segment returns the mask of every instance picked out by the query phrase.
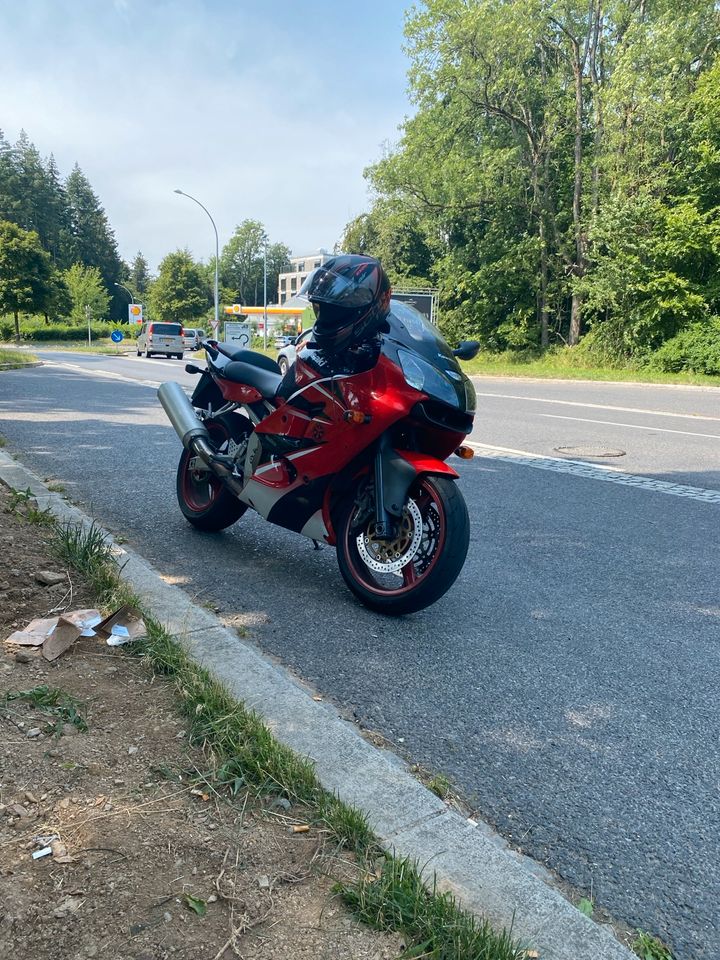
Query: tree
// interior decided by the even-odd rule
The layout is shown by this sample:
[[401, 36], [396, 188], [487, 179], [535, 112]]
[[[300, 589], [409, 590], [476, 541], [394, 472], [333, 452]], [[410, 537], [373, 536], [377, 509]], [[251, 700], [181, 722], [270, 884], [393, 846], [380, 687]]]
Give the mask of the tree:
[[110, 298], [102, 278], [99, 268], [82, 266], [79, 262], [71, 266], [64, 274], [64, 280], [69, 293], [71, 304], [71, 310], [70, 314], [72, 321], [79, 324], [87, 321], [87, 312], [88, 308], [93, 319], [105, 319], [108, 313]]
[[259, 221], [247, 219], [237, 226], [233, 235], [223, 248], [221, 253], [219, 270], [221, 283], [226, 287], [234, 291], [236, 302], [248, 305], [256, 305], [262, 301], [263, 283], [263, 251], [268, 239], [263, 225]]
[[117, 249], [116, 241], [105, 212], [86, 177], [76, 163], [64, 186], [69, 208], [69, 226], [63, 235], [63, 255], [66, 261], [72, 264], [78, 263], [99, 269], [103, 282], [110, 293], [113, 318], [122, 316], [125, 304], [124, 296], [118, 295], [114, 283], [121, 279], [122, 265]]
[[176, 251], [167, 255], [160, 264], [159, 274], [151, 289], [149, 298], [152, 315], [157, 320], [173, 321], [188, 324], [199, 320], [205, 314], [212, 302], [202, 267], [195, 262], [187, 249]]
[[14, 318], [16, 342], [20, 341], [19, 315], [20, 311], [43, 312], [50, 306], [55, 291], [52, 285], [52, 269], [50, 257], [42, 248], [37, 233], [24, 230], [13, 223], [0, 221], [0, 311], [12, 313]]
[[226, 291], [232, 293], [233, 301], [248, 305], [260, 305], [263, 301], [265, 258], [265, 250], [267, 247], [267, 281], [268, 301], [272, 300], [278, 286], [278, 275], [290, 268], [290, 249], [283, 243], [270, 244], [263, 224], [254, 220], [246, 220], [237, 226], [233, 235], [223, 249], [220, 258], [220, 281]]
[[147, 293], [151, 278], [150, 276], [148, 264], [142, 253], [138, 251], [129, 268], [128, 279], [130, 287], [138, 299], [142, 299]]

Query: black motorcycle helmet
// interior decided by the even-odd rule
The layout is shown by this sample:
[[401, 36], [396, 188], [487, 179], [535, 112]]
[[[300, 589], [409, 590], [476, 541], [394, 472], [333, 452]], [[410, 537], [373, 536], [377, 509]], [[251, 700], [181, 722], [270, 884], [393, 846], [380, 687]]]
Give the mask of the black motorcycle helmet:
[[379, 261], [371, 257], [354, 255], [340, 255], [332, 258], [314, 272], [307, 289], [307, 295], [314, 308], [316, 319], [313, 330], [313, 339], [319, 349], [329, 353], [337, 353], [349, 347], [370, 339], [378, 333], [389, 312], [391, 289], [389, 280]]

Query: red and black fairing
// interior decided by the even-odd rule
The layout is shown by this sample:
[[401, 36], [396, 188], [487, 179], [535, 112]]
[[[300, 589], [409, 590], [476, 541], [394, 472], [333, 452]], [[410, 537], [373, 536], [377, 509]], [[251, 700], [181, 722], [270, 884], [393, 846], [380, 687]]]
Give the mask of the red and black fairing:
[[[397, 357], [398, 346], [418, 351], [418, 342], [407, 343], [402, 323], [391, 315], [390, 334], [347, 354], [341, 364], [306, 346], [279, 386], [275, 398], [276, 409], [255, 428], [262, 449], [243, 498], [275, 524], [335, 543], [332, 525], [333, 502], [349, 486], [356, 487], [357, 475], [370, 470], [381, 443], [386, 464], [384, 484], [388, 509], [397, 515], [402, 511], [404, 495], [412, 479], [422, 472], [458, 476], [445, 461], [472, 428], [472, 414], [468, 409], [463, 375], [458, 385], [459, 397], [457, 408], [434, 399], [408, 385]], [[451, 363], [455, 371], [460, 370], [446, 345], [442, 355], [437, 352], [438, 343], [431, 344], [432, 359]]]

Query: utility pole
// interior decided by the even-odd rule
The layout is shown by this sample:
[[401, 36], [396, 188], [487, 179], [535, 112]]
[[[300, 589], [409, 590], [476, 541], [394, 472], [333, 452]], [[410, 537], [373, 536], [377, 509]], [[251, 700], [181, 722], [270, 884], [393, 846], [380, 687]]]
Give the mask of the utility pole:
[[88, 346], [91, 347], [91, 311], [89, 305], [86, 305], [85, 310], [88, 328]]

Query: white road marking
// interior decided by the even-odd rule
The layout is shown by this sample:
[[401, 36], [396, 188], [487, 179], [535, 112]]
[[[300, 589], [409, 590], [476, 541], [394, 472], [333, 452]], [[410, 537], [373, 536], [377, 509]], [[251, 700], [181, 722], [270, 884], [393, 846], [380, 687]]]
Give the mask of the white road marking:
[[643, 476], [626, 473], [616, 467], [557, 457], [539, 455], [532, 452], [494, 446], [466, 440], [465, 443], [475, 449], [483, 456], [519, 465], [591, 479], [615, 483], [649, 491], [720, 505], [720, 491], [681, 484], [676, 484]]
[[636, 429], [654, 432], [662, 432], [690, 436], [720, 440], [720, 435], [710, 435], [702, 433], [685, 431], [646, 425], [633, 424], [618, 422], [548, 414], [537, 414], [541, 417], [587, 423], [607, 425], [624, 428]]
[[697, 420], [704, 420], [720, 422], [720, 417], [706, 415], [653, 410], [645, 408], [633, 408], [595, 403], [517, 395], [509, 395], [493, 393], [483, 393], [476, 391], [478, 397], [490, 398], [509, 399], [540, 403], [567, 405], [595, 409], [613, 410], [619, 412], [625, 412], [664, 417], [683, 418]]
[[108, 378], [155, 388], [159, 387], [162, 381], [158, 381], [135, 378], [112, 371], [107, 371], [89, 368], [78, 364], [56, 361], [45, 361], [46, 366], [72, 370], [87, 375], [103, 378]]

